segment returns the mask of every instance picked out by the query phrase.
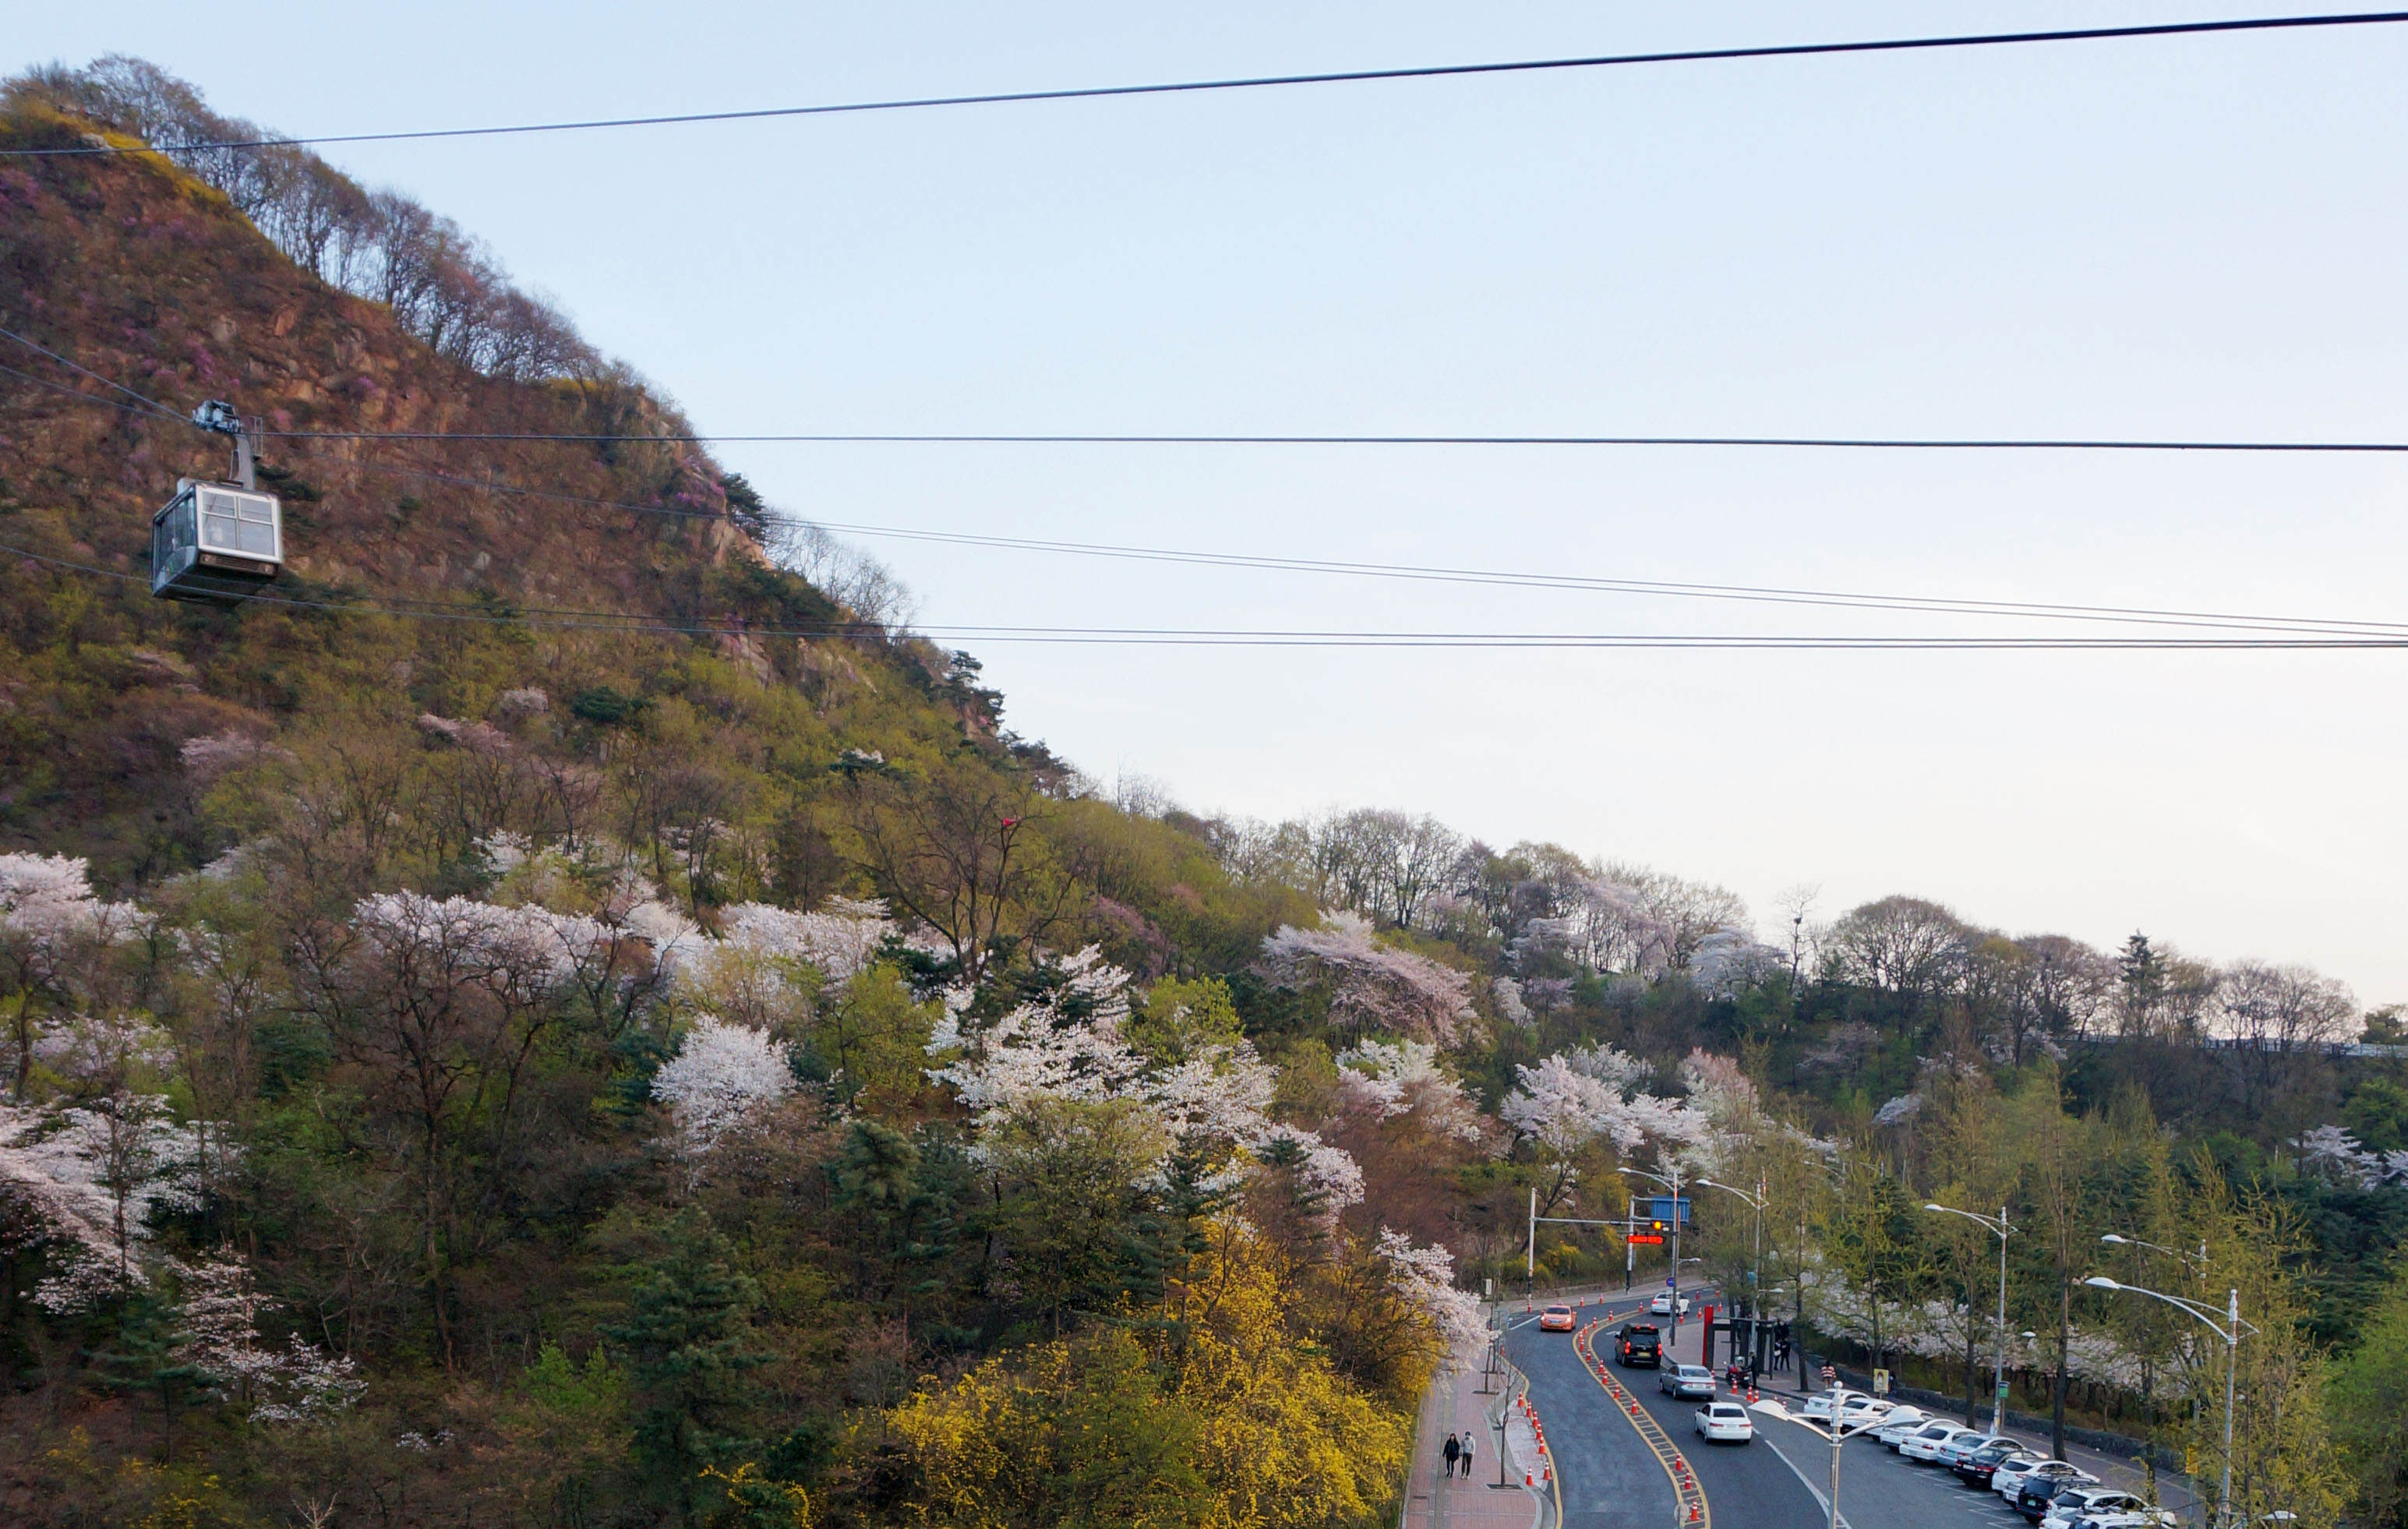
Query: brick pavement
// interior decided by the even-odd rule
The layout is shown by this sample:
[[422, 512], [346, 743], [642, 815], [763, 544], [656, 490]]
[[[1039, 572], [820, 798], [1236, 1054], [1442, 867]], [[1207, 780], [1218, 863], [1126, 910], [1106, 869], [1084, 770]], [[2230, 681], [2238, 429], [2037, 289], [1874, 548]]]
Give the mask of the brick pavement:
[[[1410, 1473], [1403, 1529], [1539, 1529], [1541, 1494], [1522, 1488], [1525, 1457], [1530, 1454], [1526, 1425], [1514, 1431], [1524, 1436], [1518, 1451], [1491, 1422], [1491, 1408], [1500, 1408], [1503, 1394], [1481, 1395], [1482, 1375], [1477, 1366], [1456, 1373], [1440, 1372], [1425, 1397], [1417, 1437], [1418, 1455]], [[1477, 1443], [1472, 1476], [1448, 1478], [1442, 1450], [1446, 1436], [1469, 1430]], [[1498, 1488], [1501, 1465], [1509, 1485]], [[1552, 1498], [1543, 1499], [1552, 1517]]]

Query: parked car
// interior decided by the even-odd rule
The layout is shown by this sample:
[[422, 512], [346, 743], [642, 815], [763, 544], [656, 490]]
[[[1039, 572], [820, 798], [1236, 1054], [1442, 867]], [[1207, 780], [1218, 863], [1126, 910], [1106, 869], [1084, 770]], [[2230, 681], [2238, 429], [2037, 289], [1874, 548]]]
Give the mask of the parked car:
[[2072, 1485], [2096, 1485], [2099, 1479], [2081, 1468], [2060, 1460], [2043, 1460], [2034, 1462], [2010, 1474], [2004, 1467], [1993, 1477], [1992, 1486], [2011, 1507], [2019, 1504], [2019, 1494], [2026, 1486], [2043, 1482], [2052, 1483], [2049, 1490], [2053, 1492]]
[[1886, 1420], [1897, 1405], [1882, 1397], [1850, 1393], [1842, 1404], [1841, 1420], [1843, 1426], [1870, 1431]]
[[[1893, 1405], [1884, 1399], [1861, 1393], [1840, 1392], [1840, 1417], [1843, 1425], [1874, 1421], [1886, 1417]], [[1827, 1421], [1832, 1416], [1834, 1393], [1826, 1391], [1812, 1394], [1796, 1409], [1799, 1415]]]
[[1943, 1440], [1934, 1452], [1934, 1463], [1953, 1470], [1959, 1464], [1984, 1449], [2001, 1443], [2026, 1448], [2021, 1441], [1979, 1429], [1970, 1429], [1963, 1433]]
[[2170, 1509], [2143, 1508], [2138, 1509], [2087, 1516], [2074, 1522], [2073, 1529], [2172, 1529], [2179, 1522], [2178, 1516]]
[[1568, 1305], [1553, 1304], [1544, 1308], [1540, 1317], [1538, 1324], [1541, 1331], [1556, 1331], [1569, 1333], [1575, 1329], [1575, 1317], [1573, 1308]]
[[1749, 1443], [1753, 1437], [1753, 1422], [1744, 1408], [1736, 1403], [1714, 1402], [1694, 1414], [1696, 1431], [1708, 1442], [1726, 1442]]
[[1662, 1362], [1660, 1331], [1651, 1323], [1626, 1323], [1618, 1332], [1615, 1350], [1618, 1362], [1626, 1367], [1659, 1367]]
[[1936, 1462], [1942, 1448], [1953, 1439], [1988, 1436], [1980, 1430], [1944, 1422], [1935, 1422], [1907, 1436], [1899, 1445], [1899, 1453], [1906, 1459], [1925, 1464]]
[[1999, 1493], [2011, 1505], [2023, 1478], [2035, 1468], [2046, 1465], [2063, 1465], [2063, 1462], [2052, 1462], [2034, 1452], [2027, 1451], [2021, 1454], [2010, 1455], [2000, 1461], [1993, 1470], [1988, 1484], [1990, 1490]]
[[[1669, 1291], [1656, 1293], [1651, 1301], [1649, 1310], [1651, 1315], [1665, 1316], [1673, 1314], [1673, 1295]], [[1689, 1313], [1691, 1306], [1690, 1297], [1684, 1294], [1678, 1298], [1679, 1314], [1684, 1316]]]
[[2058, 1487], [2038, 1516], [2044, 1529], [2071, 1529], [2082, 1520], [2115, 1512], [2135, 1512], [2149, 1504], [2116, 1486], [2100, 1486], [2087, 1480], [2067, 1480]]
[[1971, 1485], [1987, 1489], [1991, 1484], [1994, 1474], [2005, 1461], [2014, 1460], [2037, 1463], [2040, 1456], [2018, 1441], [2001, 1439], [1983, 1447], [1955, 1461], [1952, 1468], [1957, 1477]]
[[1712, 1400], [1715, 1394], [1715, 1381], [1713, 1372], [1703, 1365], [1678, 1364], [1660, 1366], [1659, 1390], [1675, 1397]]
[[1872, 1436], [1884, 1445], [1895, 1450], [1905, 1436], [1936, 1421], [1918, 1408], [1903, 1405], [1894, 1408], [1878, 1428], [1873, 1431]]

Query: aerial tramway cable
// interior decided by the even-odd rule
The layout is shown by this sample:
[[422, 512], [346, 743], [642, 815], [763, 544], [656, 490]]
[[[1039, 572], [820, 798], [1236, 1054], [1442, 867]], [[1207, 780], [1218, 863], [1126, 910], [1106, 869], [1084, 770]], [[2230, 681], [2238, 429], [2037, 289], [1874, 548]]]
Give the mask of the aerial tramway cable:
[[342, 144], [484, 137], [912, 110], [1150, 96], [1188, 95], [1313, 86], [1591, 70], [1618, 67], [1964, 50], [1983, 48], [2377, 26], [2408, 22], [2408, 10], [2242, 18], [2111, 26], [1660, 50], [1481, 63], [1240, 77], [1125, 85], [924, 96], [776, 107], [574, 120], [492, 126], [279, 136], [158, 146], [94, 144], [0, 151], [0, 157], [71, 157], [150, 152], [185, 153]]
[[[2144, 607], [1880, 594], [1838, 591], [1633, 579], [1229, 553], [921, 530], [802, 519], [789, 522], [853, 534], [1048, 553], [1289, 572], [1914, 613], [2212, 629], [2253, 634], [2235, 639], [2058, 638], [1640, 634], [1289, 632], [1160, 628], [943, 627], [939, 630], [992, 641], [1098, 641], [1231, 645], [1539, 647], [2001, 648], [2386, 647], [2408, 643], [2408, 623]], [[723, 521], [724, 514], [577, 495], [403, 465], [308, 454], [332, 466], [394, 473], [477, 490], [636, 513]], [[609, 623], [630, 630], [619, 613], [532, 607], [504, 618], [251, 595], [273, 603], [430, 619], [486, 619], [561, 625]], [[0, 334], [140, 404], [141, 408], [43, 382], [77, 400], [191, 426], [200, 422], [9, 329]], [[683, 627], [639, 616], [647, 630], [817, 636], [867, 635], [866, 625], [793, 629], [751, 628], [738, 619], [712, 625]], [[9, 548], [42, 561], [95, 573], [111, 572]], [[41, 379], [1, 366], [30, 382]], [[442, 604], [416, 599], [413, 607]]]

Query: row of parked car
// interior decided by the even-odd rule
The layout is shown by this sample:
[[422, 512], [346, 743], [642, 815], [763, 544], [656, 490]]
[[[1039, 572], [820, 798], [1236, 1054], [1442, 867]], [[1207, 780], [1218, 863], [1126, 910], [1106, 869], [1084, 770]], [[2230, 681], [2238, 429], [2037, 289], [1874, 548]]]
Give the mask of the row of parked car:
[[[1970, 1485], [1990, 1490], [2042, 1529], [2169, 1529], [2178, 1522], [2173, 1512], [2148, 1505], [2133, 1493], [2102, 1484], [2098, 1477], [2064, 1461], [2052, 1459], [2012, 1436], [1935, 1419], [1910, 1406], [1892, 1407], [1876, 1399], [1851, 1397], [1842, 1409], [1842, 1422], [1880, 1420], [1868, 1435], [1911, 1461], [1947, 1467]], [[1821, 1401], [1820, 1417], [1830, 1415], [1828, 1396], [1810, 1399], [1805, 1409], [1814, 1413], [1814, 1401]]]

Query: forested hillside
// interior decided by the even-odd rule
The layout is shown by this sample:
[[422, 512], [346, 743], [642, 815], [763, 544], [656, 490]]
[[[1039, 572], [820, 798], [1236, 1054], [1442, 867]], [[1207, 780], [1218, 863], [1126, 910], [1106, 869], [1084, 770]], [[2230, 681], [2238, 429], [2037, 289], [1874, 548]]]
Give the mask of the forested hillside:
[[[2257, 1313], [2239, 1476], [2262, 1509], [2397, 1522], [2408, 1297], [2391, 1262], [2408, 1225], [2408, 1077], [2398, 1022], [2307, 970], [1985, 929], [1920, 898], [1752, 913], [1722, 889], [1541, 843], [1496, 850], [1412, 814], [1358, 809], [1273, 826], [1196, 814], [1140, 787], [1109, 792], [1004, 723], [975, 660], [911, 636], [895, 580], [762, 501], [696, 445], [674, 407], [513, 285], [460, 229], [295, 150], [12, 158], [1, 169], [0, 433], [0, 1512], [25, 1524], [1363, 1524], [1394, 1515], [1418, 1398], [1439, 1365], [1481, 1345], [1481, 1280], [1519, 1293], [1526, 1214], [1619, 1216], [1633, 1169], [1675, 1160], [1765, 1195], [1765, 1285], [1825, 1342], [1947, 1389], [1971, 1383], [1992, 1247], [1915, 1207], [2013, 1205], [2024, 1398], [2078, 1419], [2222, 1447], [2188, 1401], [2215, 1355], [2081, 1281], [2109, 1231], [2190, 1249]], [[261, 477], [284, 501], [294, 565], [270, 593], [229, 611], [150, 599], [148, 520], [179, 477], [222, 474], [222, 444], [178, 419], [211, 397], [266, 422]], [[122, 60], [10, 83], [0, 148], [258, 137], [150, 67]], [[1736, 1291], [1754, 1274], [1756, 1218], [1734, 1200], [1698, 1207], [1710, 1272]], [[1619, 1239], [1542, 1234], [1539, 1279], [1619, 1278]]]

